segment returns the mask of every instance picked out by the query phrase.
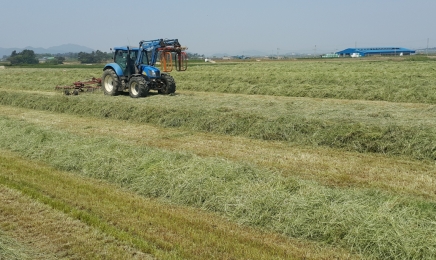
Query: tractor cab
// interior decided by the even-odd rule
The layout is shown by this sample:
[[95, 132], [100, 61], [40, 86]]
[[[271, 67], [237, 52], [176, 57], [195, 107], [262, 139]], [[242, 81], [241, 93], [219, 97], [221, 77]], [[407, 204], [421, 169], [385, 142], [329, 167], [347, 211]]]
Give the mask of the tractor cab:
[[138, 48], [120, 47], [116, 47], [118, 48], [115, 48], [114, 58], [114, 62], [119, 65], [122, 71], [124, 76], [129, 76], [133, 74], [135, 74], [135, 62], [137, 58], [138, 52]]

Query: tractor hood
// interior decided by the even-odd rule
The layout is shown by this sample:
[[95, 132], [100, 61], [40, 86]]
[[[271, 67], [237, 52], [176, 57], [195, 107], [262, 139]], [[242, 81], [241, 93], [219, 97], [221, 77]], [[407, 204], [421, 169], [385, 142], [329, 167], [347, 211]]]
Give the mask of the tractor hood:
[[146, 76], [151, 79], [158, 78], [160, 78], [160, 70], [158, 68], [148, 65], [140, 65], [140, 71], [142, 75]]

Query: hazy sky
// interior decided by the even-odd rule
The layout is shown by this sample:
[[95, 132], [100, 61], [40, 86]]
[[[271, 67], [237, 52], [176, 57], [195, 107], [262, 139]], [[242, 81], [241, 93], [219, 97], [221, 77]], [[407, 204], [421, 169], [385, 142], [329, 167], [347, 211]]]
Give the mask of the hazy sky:
[[148, 40], [162, 38], [178, 38], [181, 43], [189, 47], [188, 51], [209, 55], [215, 53], [243, 54], [243, 51], [257, 50], [269, 53], [296, 51], [315, 52], [342, 50], [348, 47], [397, 46], [409, 48], [426, 48], [428, 38], [430, 47], [436, 47], [436, 0], [261, 0], [222, 0], [218, 1], [204, 0], [167, 0], [163, 1], [131, 0], [118, 1], [100, 0], [0, 0], [0, 47], [9, 48], [22, 48], [28, 46], [45, 48], [70, 43], [86, 46], [97, 50], [106, 51], [115, 46], [128, 45], [136, 46], [140, 40]]

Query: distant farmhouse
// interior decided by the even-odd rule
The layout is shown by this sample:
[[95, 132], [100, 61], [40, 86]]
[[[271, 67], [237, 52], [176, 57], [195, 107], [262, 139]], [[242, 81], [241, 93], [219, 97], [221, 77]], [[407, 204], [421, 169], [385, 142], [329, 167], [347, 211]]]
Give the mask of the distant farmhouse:
[[344, 50], [335, 53], [341, 57], [345, 57], [347, 56], [354, 57], [375, 56], [397, 56], [410, 55], [415, 53], [415, 50], [412, 50], [400, 47], [374, 47], [370, 48], [348, 48]]

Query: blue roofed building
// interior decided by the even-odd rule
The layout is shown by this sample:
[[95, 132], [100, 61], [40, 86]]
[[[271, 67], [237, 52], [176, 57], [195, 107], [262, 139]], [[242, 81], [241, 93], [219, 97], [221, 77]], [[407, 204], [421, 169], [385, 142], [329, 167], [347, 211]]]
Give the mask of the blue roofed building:
[[372, 47], [368, 48], [348, 48], [344, 50], [335, 53], [342, 57], [350, 56], [351, 57], [377, 56], [397, 56], [410, 55], [415, 53], [415, 50], [399, 47]]

